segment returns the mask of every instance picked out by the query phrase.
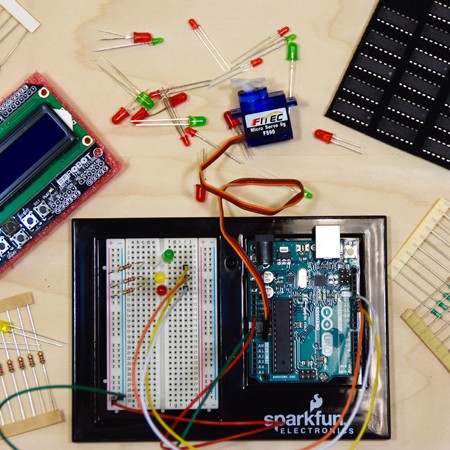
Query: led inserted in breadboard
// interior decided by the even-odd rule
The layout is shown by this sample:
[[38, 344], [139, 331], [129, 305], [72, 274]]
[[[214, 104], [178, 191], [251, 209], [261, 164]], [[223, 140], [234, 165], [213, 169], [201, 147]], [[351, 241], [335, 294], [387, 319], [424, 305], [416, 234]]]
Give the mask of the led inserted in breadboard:
[[401, 317], [437, 357], [450, 372], [450, 226], [450, 202], [443, 198], [438, 201], [419, 225], [394, 258], [389, 267], [389, 274], [392, 280], [401, 287], [403, 291], [418, 306], [406, 310]]
[[[108, 239], [106, 247], [107, 317], [107, 379], [108, 389], [127, 394], [124, 403], [133, 409], [138, 406], [132, 389], [132, 358], [140, 336], [149, 318], [160, 302], [165, 292], [175, 285], [183, 270], [188, 266], [189, 281], [187, 295], [177, 305], [168, 319], [153, 352], [148, 377], [153, 401], [157, 409], [184, 409], [197, 394], [217, 376], [217, 238], [134, 238], [130, 239]], [[150, 341], [149, 332], [138, 360], [138, 382], [145, 375], [142, 370]], [[216, 387], [202, 407], [206, 409], [218, 408], [218, 388]], [[110, 402], [107, 409], [115, 410], [115, 406]]]

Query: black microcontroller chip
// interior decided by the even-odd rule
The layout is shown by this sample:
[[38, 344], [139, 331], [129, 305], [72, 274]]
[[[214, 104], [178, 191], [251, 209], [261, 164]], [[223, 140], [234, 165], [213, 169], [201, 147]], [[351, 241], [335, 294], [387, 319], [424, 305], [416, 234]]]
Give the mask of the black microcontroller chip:
[[316, 287], [322, 287], [326, 285], [326, 279], [324, 275], [322, 274], [315, 274], [314, 279], [314, 283]]
[[281, 299], [273, 301], [272, 322], [273, 354], [273, 372], [277, 374], [290, 373], [293, 371], [293, 353], [292, 330], [292, 301], [289, 299]]

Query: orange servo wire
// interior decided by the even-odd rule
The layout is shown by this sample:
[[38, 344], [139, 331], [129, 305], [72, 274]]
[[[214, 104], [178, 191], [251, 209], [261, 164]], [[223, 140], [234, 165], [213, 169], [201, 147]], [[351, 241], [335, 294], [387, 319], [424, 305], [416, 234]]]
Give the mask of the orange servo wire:
[[[268, 320], [270, 313], [269, 302], [262, 278], [258, 271], [246, 253], [241, 247], [235, 238], [228, 234], [225, 228], [223, 205], [223, 199], [245, 210], [264, 215], [274, 215], [285, 209], [295, 205], [301, 201], [304, 197], [304, 189], [302, 183], [298, 180], [292, 179], [241, 178], [227, 183], [220, 188], [215, 187], [207, 182], [204, 173], [206, 169], [210, 166], [233, 145], [238, 144], [244, 140], [244, 135], [241, 134], [228, 139], [224, 144], [199, 165], [199, 171], [200, 183], [205, 190], [217, 196], [218, 198], [220, 218], [220, 228], [224, 237], [230, 245], [241, 258], [247, 268], [255, 280], [260, 290], [264, 309], [264, 319]], [[247, 202], [232, 194], [226, 191], [230, 188], [245, 186], [284, 186], [297, 188], [298, 192], [285, 203], [279, 207], [271, 208], [253, 203]]]

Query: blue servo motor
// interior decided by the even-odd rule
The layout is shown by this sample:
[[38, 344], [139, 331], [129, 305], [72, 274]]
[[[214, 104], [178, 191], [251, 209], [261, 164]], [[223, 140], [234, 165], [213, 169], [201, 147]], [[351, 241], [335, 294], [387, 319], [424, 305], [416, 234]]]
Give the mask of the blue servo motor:
[[241, 119], [244, 127], [247, 144], [251, 147], [259, 146], [281, 141], [293, 139], [293, 134], [290, 119], [289, 108], [298, 104], [294, 97], [286, 98], [284, 91], [268, 92], [266, 87], [258, 87], [250, 90], [239, 90], [238, 96], [240, 104], [240, 108], [231, 110], [232, 117]]

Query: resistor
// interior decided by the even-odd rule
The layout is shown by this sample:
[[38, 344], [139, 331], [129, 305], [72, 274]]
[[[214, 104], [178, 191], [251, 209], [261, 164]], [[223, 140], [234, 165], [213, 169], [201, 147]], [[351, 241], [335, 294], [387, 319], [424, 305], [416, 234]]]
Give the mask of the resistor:
[[14, 373], [15, 371], [13, 363], [14, 362], [10, 359], [8, 359], [7, 362], [8, 369], [10, 373]]
[[28, 354], [27, 356], [29, 363], [30, 367], [35, 367], [35, 363], [34, 358], [32, 354]]
[[111, 286], [109, 287], [113, 288], [121, 285], [122, 284], [127, 284], [136, 281], [136, 277], [132, 276], [134, 277], [130, 277], [118, 282], [111, 284]]
[[19, 368], [22, 370], [25, 370], [26, 366], [25, 365], [23, 357], [19, 356], [18, 359]]
[[433, 308], [430, 312], [438, 318], [442, 318], [442, 313], [441, 313], [438, 311], [434, 309]]
[[127, 263], [123, 265], [118, 267], [116, 270], [112, 270], [109, 274], [117, 272], [121, 272], [128, 269], [132, 267], [133, 264], [131, 263]]
[[132, 287], [130, 287], [130, 288], [122, 290], [120, 294], [114, 295], [111, 297], [116, 297], [125, 296], [125, 295], [133, 293], [136, 290]]
[[0, 376], [3, 376], [4, 374], [3, 368], [1, 362], [0, 364]]
[[436, 304], [440, 307], [445, 311], [447, 311], [449, 309], [448, 304], [447, 306], [444, 302], [440, 301], [436, 301]]
[[43, 351], [38, 351], [39, 362], [42, 364], [45, 364], [46, 362]]
[[120, 267], [116, 270], [119, 272], [126, 270], [132, 267], [133, 264], [131, 263], [126, 263], [126, 264], [122, 266], [118, 266]]
[[135, 263], [127, 263], [123, 265], [118, 267], [117, 269], [110, 272], [109, 272], [110, 274], [116, 272], [121, 272], [131, 268], [133, 265], [138, 264], [143, 264], [143, 262], [137, 262]]

